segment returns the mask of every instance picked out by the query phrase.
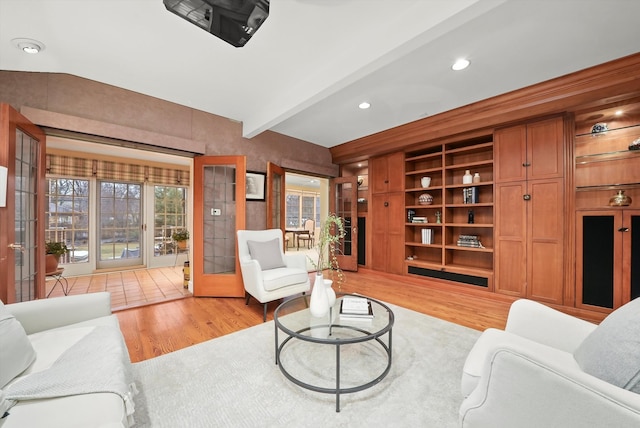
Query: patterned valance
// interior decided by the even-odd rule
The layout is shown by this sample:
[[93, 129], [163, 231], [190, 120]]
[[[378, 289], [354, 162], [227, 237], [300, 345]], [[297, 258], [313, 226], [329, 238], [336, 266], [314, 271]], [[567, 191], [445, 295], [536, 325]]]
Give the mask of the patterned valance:
[[175, 169], [168, 167], [153, 166], [94, 159], [90, 159], [54, 154], [46, 154], [46, 172], [53, 175], [67, 177], [81, 178], [94, 177], [105, 180], [129, 182], [146, 182], [154, 184], [190, 186], [189, 171], [182, 169]]

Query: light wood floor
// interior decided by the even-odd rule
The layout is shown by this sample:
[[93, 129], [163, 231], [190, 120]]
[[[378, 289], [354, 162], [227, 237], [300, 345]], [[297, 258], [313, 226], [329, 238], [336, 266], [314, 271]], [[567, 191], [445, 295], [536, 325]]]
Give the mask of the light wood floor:
[[[187, 347], [214, 338], [262, 323], [262, 306], [252, 298], [248, 307], [242, 298], [216, 298], [188, 297], [179, 300], [120, 311], [116, 312], [132, 361], [137, 362]], [[407, 277], [388, 275], [361, 269], [358, 273], [346, 273], [347, 281], [338, 292], [357, 292], [390, 303], [479, 330], [483, 330], [490, 327], [503, 328], [511, 301], [507, 299], [500, 301], [485, 299], [479, 292], [462, 287], [461, 293], [451, 293], [440, 288], [436, 282], [431, 288], [411, 283]], [[274, 310], [282, 301], [275, 301], [268, 305], [268, 320], [272, 319]]]

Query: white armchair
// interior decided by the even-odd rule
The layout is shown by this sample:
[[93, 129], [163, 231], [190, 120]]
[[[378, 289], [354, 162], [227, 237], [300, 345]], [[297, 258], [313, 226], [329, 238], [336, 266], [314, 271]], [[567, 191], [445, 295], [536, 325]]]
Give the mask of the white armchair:
[[461, 385], [464, 398], [459, 413], [461, 427], [623, 427], [640, 426], [640, 299], [635, 300], [609, 315], [599, 326], [557, 311], [542, 304], [527, 300], [518, 300], [511, 306], [505, 330], [489, 329], [482, 334], [470, 352], [464, 366]]
[[266, 321], [267, 303], [279, 299], [301, 293], [303, 294], [310, 290], [310, 281], [306, 266], [306, 259], [304, 254], [284, 254], [283, 249], [283, 235], [281, 229], [271, 229], [267, 230], [237, 230], [239, 259], [246, 296], [246, 302], [247, 306], [251, 295], [264, 305], [263, 320]]

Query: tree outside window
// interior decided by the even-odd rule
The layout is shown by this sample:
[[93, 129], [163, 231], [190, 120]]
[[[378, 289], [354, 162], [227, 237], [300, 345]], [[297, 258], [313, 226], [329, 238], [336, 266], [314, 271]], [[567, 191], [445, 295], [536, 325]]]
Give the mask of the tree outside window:
[[170, 186], [155, 186], [154, 191], [155, 196], [154, 201], [154, 256], [159, 256], [175, 253], [175, 243], [172, 239], [173, 231], [186, 229], [187, 225], [187, 214], [186, 210], [187, 202], [186, 198], [187, 192], [187, 188]]
[[89, 181], [69, 178], [47, 179], [46, 210], [47, 223], [45, 229], [45, 242], [64, 242], [70, 250], [61, 260], [62, 263], [86, 263], [89, 259]]

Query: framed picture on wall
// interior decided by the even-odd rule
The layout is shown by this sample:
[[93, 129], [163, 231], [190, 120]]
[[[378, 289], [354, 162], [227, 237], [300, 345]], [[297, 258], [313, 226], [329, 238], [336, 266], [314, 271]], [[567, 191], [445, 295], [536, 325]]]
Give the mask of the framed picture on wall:
[[251, 201], [265, 201], [266, 177], [266, 173], [247, 171], [246, 176], [246, 200]]

